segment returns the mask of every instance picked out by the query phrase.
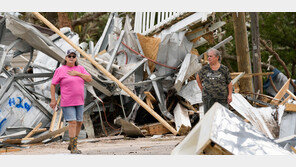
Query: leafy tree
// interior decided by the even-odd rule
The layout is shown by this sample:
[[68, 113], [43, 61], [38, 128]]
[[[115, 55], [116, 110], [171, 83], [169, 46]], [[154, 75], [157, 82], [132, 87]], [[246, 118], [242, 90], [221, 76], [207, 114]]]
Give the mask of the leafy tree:
[[[263, 12], [259, 14], [260, 18], [260, 35], [262, 39], [268, 40], [274, 51], [278, 53], [282, 60], [286, 63], [287, 67], [292, 73], [292, 78], [296, 78], [295, 72], [296, 58], [296, 12], [277, 12], [267, 13]], [[274, 57], [273, 59], [272, 57], [271, 64], [276, 67], [281, 71], [283, 71], [283, 69]], [[268, 57], [270, 54], [262, 49], [262, 61], [267, 61]]]

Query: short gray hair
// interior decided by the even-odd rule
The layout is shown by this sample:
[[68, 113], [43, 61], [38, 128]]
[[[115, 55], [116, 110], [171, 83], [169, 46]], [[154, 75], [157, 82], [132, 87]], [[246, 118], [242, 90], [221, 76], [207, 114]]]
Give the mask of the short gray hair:
[[207, 52], [208, 55], [209, 52], [213, 52], [215, 56], [219, 56], [219, 59], [217, 60], [221, 61], [221, 54], [219, 50], [218, 52], [218, 50], [214, 48], [210, 48]]

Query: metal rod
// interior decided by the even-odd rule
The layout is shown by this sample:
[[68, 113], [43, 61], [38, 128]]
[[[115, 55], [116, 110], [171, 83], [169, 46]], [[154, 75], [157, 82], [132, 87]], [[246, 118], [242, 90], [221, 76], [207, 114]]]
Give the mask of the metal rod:
[[137, 64], [132, 70], [128, 70], [130, 71], [124, 75], [124, 76], [119, 79], [120, 82], [122, 82], [126, 79], [131, 75], [140, 67], [146, 62], [147, 62], [148, 59], [144, 58], [146, 59], [144, 59], [138, 63]]
[[107, 65], [106, 70], [109, 71], [110, 71], [111, 67], [111, 66], [113, 63], [118, 50], [121, 44], [121, 42], [123, 38], [125, 32], [123, 29], [120, 34], [119, 38], [116, 43], [116, 45], [112, 53], [111, 58], [108, 64]]

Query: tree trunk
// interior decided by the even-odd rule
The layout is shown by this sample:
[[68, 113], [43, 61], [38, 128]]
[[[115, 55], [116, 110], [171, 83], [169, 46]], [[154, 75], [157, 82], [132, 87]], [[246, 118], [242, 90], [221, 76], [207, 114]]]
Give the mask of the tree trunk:
[[[262, 73], [261, 62], [261, 58], [259, 40], [260, 36], [259, 31], [259, 24], [258, 13], [256, 12], [250, 12], [251, 20], [251, 24], [252, 42], [252, 52], [253, 72], [256, 73]], [[262, 95], [263, 91], [263, 85], [262, 76], [254, 76], [254, 86], [255, 92], [261, 91], [260, 92]]]
[[[247, 74], [251, 74], [251, 63], [250, 59], [248, 42], [246, 25], [245, 22], [245, 13], [243, 12], [234, 12], [232, 14], [234, 25], [235, 40], [236, 46], [236, 50], [238, 67], [238, 71], [240, 72], [244, 72]], [[240, 88], [241, 92], [253, 92], [252, 77], [248, 77], [250, 78], [244, 78], [240, 79]]]
[[61, 28], [66, 27], [70, 27], [71, 29], [72, 31], [73, 29], [71, 25], [71, 22], [68, 16], [68, 13], [66, 12], [57, 12], [58, 16], [58, 27]]

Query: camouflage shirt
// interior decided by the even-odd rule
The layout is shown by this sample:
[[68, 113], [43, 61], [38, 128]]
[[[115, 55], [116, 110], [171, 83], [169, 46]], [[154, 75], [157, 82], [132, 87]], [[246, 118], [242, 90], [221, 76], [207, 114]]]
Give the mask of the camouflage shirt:
[[201, 70], [198, 73], [200, 79], [202, 84], [203, 89], [202, 92], [202, 98], [206, 100], [211, 99], [227, 99], [228, 95], [228, 85], [231, 81], [230, 73], [228, 68], [225, 66], [221, 64], [219, 69], [217, 70], [216, 71], [211, 69], [209, 64], [203, 66]]

